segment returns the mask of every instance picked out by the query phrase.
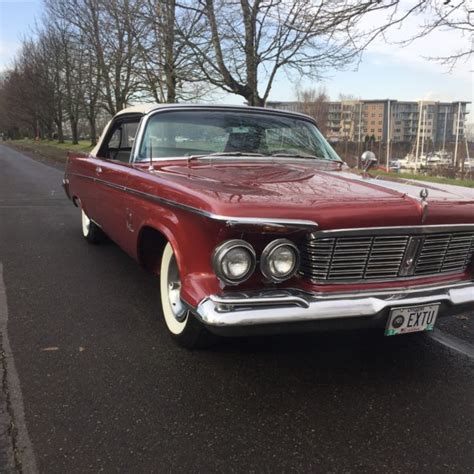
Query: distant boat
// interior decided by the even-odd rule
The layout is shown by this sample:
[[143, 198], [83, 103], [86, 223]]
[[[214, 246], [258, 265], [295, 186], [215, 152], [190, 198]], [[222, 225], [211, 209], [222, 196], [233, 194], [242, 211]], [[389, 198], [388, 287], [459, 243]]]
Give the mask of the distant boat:
[[418, 157], [418, 161], [416, 160], [416, 156], [412, 153], [408, 153], [405, 158], [397, 160], [399, 166], [401, 170], [408, 170], [412, 171], [417, 169], [422, 170], [429, 170], [437, 168], [448, 168], [452, 166], [452, 154], [442, 150], [431, 153], [423, 154]]

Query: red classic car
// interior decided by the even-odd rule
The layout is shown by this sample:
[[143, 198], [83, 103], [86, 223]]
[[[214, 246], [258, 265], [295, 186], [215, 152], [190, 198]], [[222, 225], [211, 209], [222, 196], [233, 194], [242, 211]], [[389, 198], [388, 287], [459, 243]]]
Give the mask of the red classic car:
[[116, 115], [106, 128], [96, 148], [87, 156], [70, 154], [64, 178], [65, 193], [82, 212], [82, 232], [87, 241], [97, 243], [106, 235], [160, 278], [162, 312], [169, 332], [183, 347], [205, 346], [215, 336], [274, 332], [307, 331], [319, 328], [381, 327], [389, 335], [433, 329], [437, 316], [457, 313], [474, 308], [473, 258], [474, 242], [474, 194], [472, 190], [411, 181], [379, 179], [349, 170], [323, 137], [312, 118], [299, 114], [260, 108], [222, 106], [158, 105], [127, 108]]

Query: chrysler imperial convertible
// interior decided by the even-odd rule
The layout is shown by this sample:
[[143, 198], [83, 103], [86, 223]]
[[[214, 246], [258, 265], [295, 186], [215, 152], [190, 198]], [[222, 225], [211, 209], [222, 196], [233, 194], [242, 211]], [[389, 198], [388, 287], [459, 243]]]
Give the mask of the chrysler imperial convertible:
[[67, 195], [82, 212], [82, 233], [87, 242], [99, 243], [106, 235], [156, 276], [160, 287], [162, 314], [169, 333], [182, 347], [203, 347], [218, 336], [340, 328], [380, 328], [381, 333], [389, 336], [433, 329], [437, 318], [471, 310], [474, 306], [474, 191], [466, 188], [371, 176], [369, 168], [377, 162], [371, 152], [365, 153], [364, 171], [350, 170], [324, 138], [312, 118], [299, 114], [261, 108], [164, 104], [128, 108], [118, 113], [108, 124], [95, 149], [89, 155], [69, 154], [63, 185]]

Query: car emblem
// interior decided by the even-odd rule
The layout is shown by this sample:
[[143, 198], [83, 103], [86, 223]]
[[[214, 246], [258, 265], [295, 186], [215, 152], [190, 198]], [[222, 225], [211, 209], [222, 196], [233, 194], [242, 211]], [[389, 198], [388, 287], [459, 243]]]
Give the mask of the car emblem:
[[423, 188], [420, 192], [421, 203], [422, 209], [422, 216], [421, 223], [424, 224], [428, 215], [428, 207], [427, 198], [429, 194], [429, 192], [427, 188]]
[[409, 239], [401, 265], [400, 269], [399, 276], [413, 276], [415, 271], [417, 258], [419, 253], [421, 250], [423, 242], [423, 237], [414, 236]]

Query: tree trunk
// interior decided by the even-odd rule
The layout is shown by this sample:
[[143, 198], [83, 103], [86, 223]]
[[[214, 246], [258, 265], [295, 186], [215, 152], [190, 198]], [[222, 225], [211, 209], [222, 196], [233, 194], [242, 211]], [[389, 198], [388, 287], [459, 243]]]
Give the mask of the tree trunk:
[[264, 107], [265, 105], [265, 100], [262, 98], [260, 98], [257, 91], [252, 91], [250, 94], [245, 96], [247, 103], [249, 106], [253, 106]]
[[78, 144], [78, 122], [76, 118], [72, 118], [71, 116], [70, 122], [71, 126], [72, 138], [72, 144]]
[[89, 118], [90, 134], [91, 146], [95, 146], [97, 143], [97, 133], [96, 122], [95, 113], [91, 111], [91, 114]]
[[63, 130], [62, 121], [58, 121], [56, 125], [57, 125], [57, 137], [58, 143], [64, 143], [64, 134]]
[[166, 31], [165, 42], [165, 62], [164, 66], [166, 79], [167, 95], [167, 103], [176, 103], [176, 80], [174, 50], [175, 36], [174, 38], [176, 1], [174, 0], [168, 0], [165, 5], [166, 11], [166, 16], [165, 21], [166, 26], [165, 31]]
[[57, 127], [57, 138], [59, 143], [64, 143], [63, 121], [63, 119], [62, 112], [59, 110], [56, 116], [55, 122]]

